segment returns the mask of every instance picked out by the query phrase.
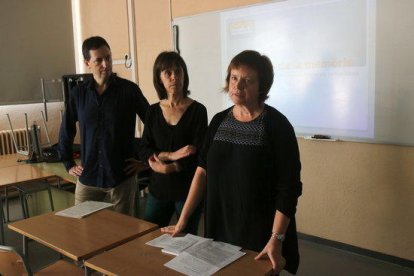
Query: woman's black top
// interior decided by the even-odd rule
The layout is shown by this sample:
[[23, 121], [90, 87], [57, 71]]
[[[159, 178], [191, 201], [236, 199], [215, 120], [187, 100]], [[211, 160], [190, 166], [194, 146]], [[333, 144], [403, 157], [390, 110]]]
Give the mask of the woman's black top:
[[164, 117], [159, 102], [150, 106], [146, 115], [145, 126], [142, 139], [142, 148], [140, 154], [140, 159], [146, 161], [152, 154], [162, 152], [173, 152], [187, 145], [194, 145], [197, 149], [197, 153], [181, 159], [177, 161], [181, 171], [168, 174], [162, 174], [154, 172], [152, 174], [149, 190], [152, 195], [158, 199], [163, 200], [170, 200], [181, 201], [186, 199], [197, 164], [198, 154], [202, 146], [207, 128], [207, 109], [200, 103], [194, 100], [188, 107], [176, 125], [171, 125], [167, 123]]
[[300, 178], [300, 165], [297, 141], [292, 127], [285, 116], [272, 107], [265, 105], [264, 112], [255, 120], [248, 122], [240, 122], [233, 117], [232, 108], [226, 110], [216, 115], [210, 124], [200, 158], [200, 166], [206, 169], [207, 175], [207, 185], [205, 219], [205, 233], [207, 237], [241, 246], [245, 248], [260, 252], [267, 243], [271, 235], [276, 209], [290, 218], [290, 222], [283, 245], [283, 254], [287, 261], [285, 269], [292, 273], [297, 271], [299, 260], [295, 220], [294, 215], [296, 211], [297, 199], [301, 195], [302, 185]]

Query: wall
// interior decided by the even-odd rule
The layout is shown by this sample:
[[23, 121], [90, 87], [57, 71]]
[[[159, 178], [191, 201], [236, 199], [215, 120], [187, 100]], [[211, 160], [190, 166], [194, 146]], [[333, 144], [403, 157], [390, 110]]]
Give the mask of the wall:
[[[0, 2], [0, 59], [2, 63], [0, 70], [0, 80], [2, 87], [0, 103], [15, 102], [16, 100], [9, 101], [7, 97], [8, 92], [21, 98], [20, 102], [40, 102], [42, 98], [40, 80], [41, 76], [47, 80], [59, 78], [63, 74], [73, 73], [75, 69], [75, 64], [73, 60], [73, 44], [71, 20], [71, 8], [69, 0], [59, 2], [50, 0], [30, 1], [18, 1], [9, 0]], [[20, 105], [0, 105], [0, 130], [9, 130], [9, 124], [5, 114], [9, 114], [14, 128], [25, 128], [24, 113], [28, 113], [28, 122], [30, 126], [35, 120], [41, 127], [41, 142], [46, 142], [40, 110], [43, 110], [43, 104], [22, 104]], [[49, 121], [48, 125], [51, 142], [56, 144], [58, 130], [60, 123], [60, 112], [63, 103], [49, 103], [48, 108]]]
[[[414, 230], [414, 172], [412, 165], [414, 161], [414, 148], [388, 145], [346, 142], [326, 142], [298, 139], [300, 149], [302, 165], [303, 194], [299, 201], [297, 216], [298, 228], [300, 232], [408, 259], [414, 260], [414, 243], [412, 237]], [[172, 8], [173, 17], [190, 16], [198, 13], [219, 10], [253, 4], [267, 1], [247, 0], [219, 1], [221, 0], [204, 1], [174, 0]], [[158, 32], [158, 25], [153, 25], [153, 33]]]
[[414, 160], [414, 148], [387, 145], [345, 142], [334, 142], [312, 141], [299, 139], [302, 166], [303, 194], [299, 202], [297, 217], [299, 231], [308, 234], [408, 259], [414, 260], [414, 249], [412, 236], [414, 224], [413, 214], [414, 206], [414, 188], [412, 184], [414, 180], [414, 171], [412, 167]]
[[[80, 42], [91, 36], [101, 36], [105, 38], [110, 46], [113, 60], [124, 60], [125, 54], [129, 53], [128, 27], [127, 8], [127, 4], [126, 0], [82, 0], [79, 5], [80, 9], [80, 15], [79, 17], [81, 29], [80, 36]], [[118, 65], [113, 65], [113, 71], [117, 73], [118, 75], [127, 79], [132, 80], [131, 69], [126, 69], [122, 63]], [[88, 69], [83, 66], [83, 72], [89, 72]], [[79, 48], [79, 55], [81, 55], [81, 45], [77, 45]]]
[[[134, 13], [136, 24], [135, 29], [136, 35], [137, 57], [138, 61], [137, 68], [138, 73], [136, 77], [140, 87], [150, 103], [158, 101], [156, 93], [152, 83], [152, 66], [156, 57], [160, 51], [171, 50], [170, 17], [170, 11], [169, 0], [155, 0], [153, 1], [134, 1]], [[123, 58], [125, 53], [129, 52], [127, 9], [127, 0], [82, 0], [80, 3], [80, 9], [81, 41], [90, 36], [95, 35], [103, 36], [107, 40], [110, 45], [114, 60]], [[128, 79], [132, 80], [133, 78], [131, 70], [125, 69], [124, 65], [114, 65], [113, 70], [121, 76]], [[155, 26], [157, 31], [153, 32]]]
[[170, 23], [170, 0], [153, 0], [151, 1], [135, 1], [137, 44], [138, 66], [139, 84], [145, 95], [150, 103], [158, 102], [158, 98], [152, 82], [152, 70], [154, 62], [157, 56], [161, 51], [172, 50]]
[[42, 98], [40, 78], [45, 78], [45, 91], [47, 99], [62, 99], [61, 85], [51, 85], [50, 80], [59, 78], [63, 75], [71, 73], [75, 70], [72, 29], [70, 0], [55, 1], [51, 0], [40, 0], [36, 1], [26, 0], [15, 1], [11, 0], [1, 0], [0, 5], [0, 59], [2, 63], [0, 70], [0, 81], [2, 90], [0, 96], [0, 104], [8, 104], [41, 102]]

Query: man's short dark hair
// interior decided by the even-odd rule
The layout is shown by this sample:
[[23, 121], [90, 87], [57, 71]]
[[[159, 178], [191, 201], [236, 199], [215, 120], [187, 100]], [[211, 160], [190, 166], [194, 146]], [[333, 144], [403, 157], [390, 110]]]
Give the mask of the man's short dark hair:
[[90, 58], [90, 50], [94, 50], [98, 49], [103, 46], [109, 47], [107, 48], [110, 49], [110, 47], [106, 40], [103, 38], [99, 36], [93, 36], [84, 40], [83, 44], [82, 45], [82, 50], [83, 56], [85, 60], [89, 60]]
[[270, 60], [267, 56], [263, 55], [256, 51], [252, 50], [245, 50], [240, 53], [233, 58], [230, 63], [227, 70], [226, 85], [224, 89], [227, 93], [229, 89], [229, 85], [231, 70], [239, 68], [241, 66], [246, 66], [256, 71], [259, 79], [259, 100], [263, 102], [268, 98], [268, 94], [273, 83], [274, 77], [274, 73], [273, 66]]
[[189, 78], [186, 64], [183, 59], [178, 53], [171, 51], [165, 51], [160, 53], [156, 59], [154, 63], [153, 72], [153, 83], [158, 95], [159, 99], [167, 99], [167, 93], [165, 88], [161, 80], [160, 75], [163, 70], [170, 69], [174, 67], [181, 68], [183, 69], [184, 76], [183, 91], [183, 97], [187, 97], [190, 93], [188, 89], [189, 83]]

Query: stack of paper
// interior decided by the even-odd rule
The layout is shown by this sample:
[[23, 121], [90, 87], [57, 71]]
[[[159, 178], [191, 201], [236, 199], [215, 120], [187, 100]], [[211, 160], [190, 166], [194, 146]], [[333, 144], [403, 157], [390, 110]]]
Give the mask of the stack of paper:
[[169, 235], [165, 234], [147, 243], [149, 245], [162, 248], [162, 252], [178, 255], [164, 265], [186, 275], [211, 275], [244, 255], [246, 253], [240, 251], [242, 247], [235, 246], [227, 243], [219, 242], [189, 234], [183, 237], [173, 238]]
[[74, 206], [55, 213], [56, 215], [74, 218], [82, 218], [100, 210], [108, 208], [113, 206], [113, 204], [111, 203], [92, 201], [86, 201], [84, 202]]
[[161, 248], [163, 253], [171, 254], [176, 256], [183, 251], [191, 246], [195, 245], [197, 243], [203, 242], [210, 239], [208, 239], [190, 234], [183, 237], [173, 237], [167, 234], [164, 234], [159, 237], [146, 243], [148, 245]]

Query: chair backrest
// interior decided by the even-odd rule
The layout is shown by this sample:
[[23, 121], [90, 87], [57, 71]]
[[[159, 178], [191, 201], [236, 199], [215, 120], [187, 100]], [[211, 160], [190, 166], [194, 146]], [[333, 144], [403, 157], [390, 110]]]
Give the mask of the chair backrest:
[[7, 246], [0, 245], [0, 275], [11, 276], [15, 276], [27, 275], [31, 276], [33, 275], [29, 266], [26, 260], [15, 248]]

